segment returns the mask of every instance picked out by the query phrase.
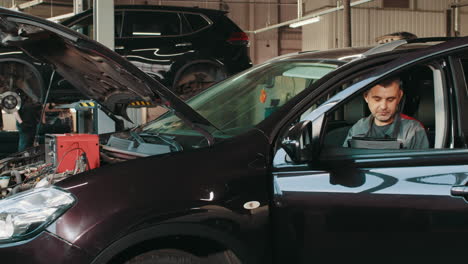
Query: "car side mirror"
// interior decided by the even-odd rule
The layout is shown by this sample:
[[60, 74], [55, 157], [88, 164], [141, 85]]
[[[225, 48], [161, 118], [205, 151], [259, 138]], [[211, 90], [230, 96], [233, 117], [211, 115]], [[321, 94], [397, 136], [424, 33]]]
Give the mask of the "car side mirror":
[[283, 138], [281, 142], [281, 147], [283, 148], [294, 163], [304, 163], [311, 160], [312, 156], [311, 144], [312, 142], [312, 121], [306, 120], [298, 123], [291, 127]]

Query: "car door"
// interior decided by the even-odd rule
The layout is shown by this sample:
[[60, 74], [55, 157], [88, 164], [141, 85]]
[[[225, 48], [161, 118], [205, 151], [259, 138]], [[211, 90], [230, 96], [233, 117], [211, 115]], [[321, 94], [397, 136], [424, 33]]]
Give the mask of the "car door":
[[457, 127], [460, 131], [460, 137], [455, 139], [462, 144], [467, 144], [468, 140], [468, 85], [467, 87], [468, 79], [468, 54], [465, 52], [461, 52], [449, 57], [450, 61], [450, 65], [452, 69], [453, 75], [453, 82], [457, 89], [455, 90], [456, 94], [456, 102], [458, 106], [457, 113], [459, 117]]
[[[468, 180], [468, 151], [460, 138], [459, 122], [460, 114], [455, 96], [459, 85], [452, 80], [459, 72], [454, 71], [447, 56], [433, 56], [423, 53], [414, 57], [413, 63], [403, 59], [389, 64], [377, 74], [367, 76], [354, 84], [350, 82], [342, 87], [334, 87], [337, 93], [331, 92], [325, 96], [325, 104], [312, 106], [311, 114], [304, 113], [301, 118], [306, 120], [287, 129], [280, 138], [281, 147], [275, 152], [273, 168], [274, 195], [272, 212], [274, 224], [276, 258], [280, 264], [288, 261], [295, 263], [377, 262], [382, 263], [446, 263], [451, 260], [463, 261], [466, 242], [461, 238], [468, 234], [468, 203], [463, 198], [452, 194], [461, 195]], [[419, 99], [432, 92], [432, 102], [418, 102], [419, 116], [427, 115], [428, 107], [432, 104], [432, 117], [435, 133], [430, 149], [410, 150], [367, 150], [343, 148], [343, 134], [347, 135], [346, 116], [356, 116], [356, 109], [365, 110], [366, 105], [359, 101], [364, 91], [390, 75], [412, 73], [413, 67], [427, 67], [431, 90], [423, 87]], [[312, 136], [308, 137], [302, 132], [299, 138], [310, 139], [303, 142], [309, 157], [303, 162], [293, 162], [285, 150], [298, 127]], [[424, 62], [414, 66], [414, 61], [421, 61], [422, 56]], [[297, 156], [307, 157], [302, 151]]]
[[185, 34], [187, 30], [179, 13], [174, 11], [129, 10], [124, 12], [127, 21], [122, 40], [122, 48], [126, 50], [125, 57], [145, 72], [161, 81], [167, 86], [172, 86], [172, 78], [166, 79], [166, 73], [172, 69], [174, 62], [193, 53], [193, 49], [192, 44]]

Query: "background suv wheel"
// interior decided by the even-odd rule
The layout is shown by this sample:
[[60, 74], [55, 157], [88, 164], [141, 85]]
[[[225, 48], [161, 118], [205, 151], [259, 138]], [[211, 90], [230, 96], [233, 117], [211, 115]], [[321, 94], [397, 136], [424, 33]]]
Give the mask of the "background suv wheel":
[[17, 61], [0, 61], [0, 94], [7, 92], [13, 92], [19, 94], [24, 98], [29, 98], [30, 101], [34, 103], [38, 103], [42, 102], [43, 90], [40, 73], [33, 67], [21, 62]]

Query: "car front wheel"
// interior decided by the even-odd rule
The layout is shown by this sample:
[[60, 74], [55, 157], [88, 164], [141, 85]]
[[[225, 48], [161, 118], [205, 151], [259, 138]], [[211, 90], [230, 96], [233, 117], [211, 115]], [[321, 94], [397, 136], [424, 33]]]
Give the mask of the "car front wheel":
[[144, 253], [133, 258], [124, 263], [126, 264], [185, 264], [195, 264], [202, 263], [201, 259], [187, 252], [175, 249], [162, 249], [158, 250], [154, 250]]
[[212, 255], [201, 257], [196, 256], [188, 252], [182, 250], [176, 249], [160, 249], [156, 250], [152, 250], [132, 258], [123, 264], [241, 264], [241, 261], [229, 250], [217, 253]]

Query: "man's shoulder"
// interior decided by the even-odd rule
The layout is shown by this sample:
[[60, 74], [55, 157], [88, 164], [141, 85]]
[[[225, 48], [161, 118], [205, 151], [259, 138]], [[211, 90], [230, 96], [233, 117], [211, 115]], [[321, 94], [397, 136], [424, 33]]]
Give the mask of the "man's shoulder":
[[351, 131], [354, 133], [352, 134], [357, 134], [366, 133], [369, 129], [369, 117], [364, 117], [359, 120], [352, 126]]
[[425, 128], [423, 124], [418, 120], [412, 117], [402, 114], [400, 114], [402, 125], [405, 127], [419, 129], [425, 130]]

